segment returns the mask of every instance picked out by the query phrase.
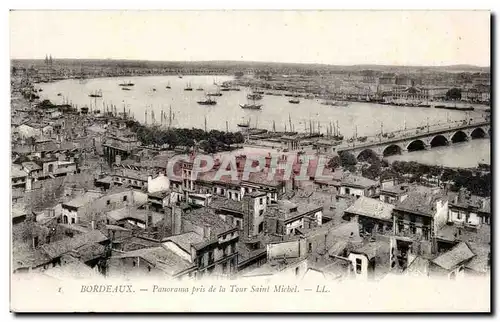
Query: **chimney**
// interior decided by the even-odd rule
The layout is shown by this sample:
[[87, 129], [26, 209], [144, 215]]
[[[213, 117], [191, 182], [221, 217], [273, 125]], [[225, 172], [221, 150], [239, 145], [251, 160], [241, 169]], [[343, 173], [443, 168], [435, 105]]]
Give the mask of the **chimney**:
[[243, 208], [243, 230], [244, 236], [252, 236], [254, 231], [253, 230], [254, 223], [255, 207], [255, 198], [253, 198], [247, 195], [245, 195], [242, 200]]
[[177, 235], [181, 233], [182, 214], [182, 210], [174, 203], [173, 202], [171, 209], [170, 219], [171, 223], [171, 229], [172, 235]]
[[203, 228], [203, 237], [209, 239], [210, 237], [211, 230], [210, 226], [206, 225]]
[[91, 229], [94, 230], [95, 230], [95, 220], [91, 220]]
[[151, 211], [148, 211], [147, 216], [147, 220], [146, 227], [148, 228], [152, 226], [153, 222], [152, 218], [152, 214]]

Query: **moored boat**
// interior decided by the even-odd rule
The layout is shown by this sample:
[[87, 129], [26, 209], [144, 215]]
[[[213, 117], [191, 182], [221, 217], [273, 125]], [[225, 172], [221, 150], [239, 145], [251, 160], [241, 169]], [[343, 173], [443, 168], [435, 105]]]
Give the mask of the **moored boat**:
[[135, 84], [129, 81], [128, 82], [124, 82], [119, 84], [119, 86], [128, 87], [134, 86]]
[[198, 104], [203, 105], [216, 105], [217, 103], [217, 102], [209, 97], [205, 98], [207, 99], [201, 101], [197, 101]]

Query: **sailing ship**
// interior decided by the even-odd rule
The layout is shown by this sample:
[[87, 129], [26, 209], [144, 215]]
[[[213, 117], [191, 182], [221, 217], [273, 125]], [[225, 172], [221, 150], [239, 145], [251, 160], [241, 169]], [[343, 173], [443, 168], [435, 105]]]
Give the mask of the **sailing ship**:
[[169, 81], [166, 87], [167, 89], [171, 89], [170, 83]]
[[184, 91], [191, 91], [194, 89], [190, 86], [192, 85], [188, 82], [186, 88], [184, 88]]
[[237, 126], [243, 128], [249, 128], [250, 124], [250, 119], [247, 119], [249, 120], [245, 123], [238, 123]]
[[216, 105], [217, 103], [217, 102], [209, 97], [208, 97], [204, 100], [196, 102], [201, 105]]
[[348, 103], [344, 101], [328, 101], [328, 100], [321, 103], [322, 105], [335, 106], [340, 106], [344, 107], [348, 106]]
[[119, 85], [119, 86], [126, 87], [134, 86], [135, 84], [129, 81], [128, 82], [124, 82], [120, 84]]
[[262, 95], [261, 95], [257, 93], [251, 93], [247, 95], [247, 99], [252, 100], [258, 100], [262, 99]]
[[127, 87], [122, 87], [122, 90], [126, 91], [130, 91], [131, 89]]
[[102, 97], [102, 92], [100, 89], [99, 91], [95, 91], [94, 93], [89, 94], [89, 97], [99, 98]]
[[253, 100], [253, 103], [240, 104], [240, 107], [244, 109], [249, 109], [260, 110], [262, 108], [262, 104], [257, 104], [256, 105], [255, 100]]
[[197, 88], [197, 91], [203, 91], [204, 90], [201, 86]]
[[222, 93], [221, 93], [219, 88], [216, 89], [218, 90], [214, 93], [209, 93], [206, 95], [211, 96], [218, 96], [218, 97], [222, 96]]
[[294, 104], [299, 104], [300, 102], [300, 100], [296, 98], [289, 100], [289, 103]]

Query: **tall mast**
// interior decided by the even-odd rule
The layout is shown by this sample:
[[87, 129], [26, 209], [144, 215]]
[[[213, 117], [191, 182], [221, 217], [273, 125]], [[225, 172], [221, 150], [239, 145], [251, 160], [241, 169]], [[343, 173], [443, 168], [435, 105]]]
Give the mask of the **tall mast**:
[[168, 126], [169, 130], [171, 128], [172, 120], [172, 114], [171, 105], [169, 108], [169, 122]]
[[290, 131], [294, 131], [292, 129], [291, 117], [289, 112], [289, 119]]
[[228, 127], [228, 122], [226, 119], [226, 132], [228, 133], [229, 132]]

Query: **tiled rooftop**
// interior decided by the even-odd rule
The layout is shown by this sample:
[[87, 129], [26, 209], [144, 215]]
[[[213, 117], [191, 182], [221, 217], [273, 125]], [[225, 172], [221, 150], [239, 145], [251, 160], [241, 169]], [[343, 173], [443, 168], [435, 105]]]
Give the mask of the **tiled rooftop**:
[[362, 196], [354, 202], [355, 203], [344, 211], [350, 213], [357, 215], [383, 220], [391, 220], [392, 216], [392, 212], [394, 208], [394, 205], [388, 204], [376, 199], [365, 197]]
[[48, 256], [52, 258], [56, 258], [64, 254], [69, 252], [94, 243], [99, 243], [109, 239], [98, 230], [93, 230], [87, 233], [75, 235], [74, 237], [70, 238], [65, 238], [59, 241], [43, 245], [41, 248]]
[[189, 253], [191, 252], [191, 245], [199, 243], [203, 241], [203, 237], [198, 234], [195, 232], [188, 232], [179, 235], [171, 236], [166, 238], [161, 242], [165, 242], [170, 241], [174, 243], [180, 247], [180, 248]]
[[461, 242], [455, 246], [450, 250], [444, 253], [431, 261], [435, 264], [447, 270], [451, 270], [458, 265], [466, 261], [471, 259], [476, 256], [465, 242]]

